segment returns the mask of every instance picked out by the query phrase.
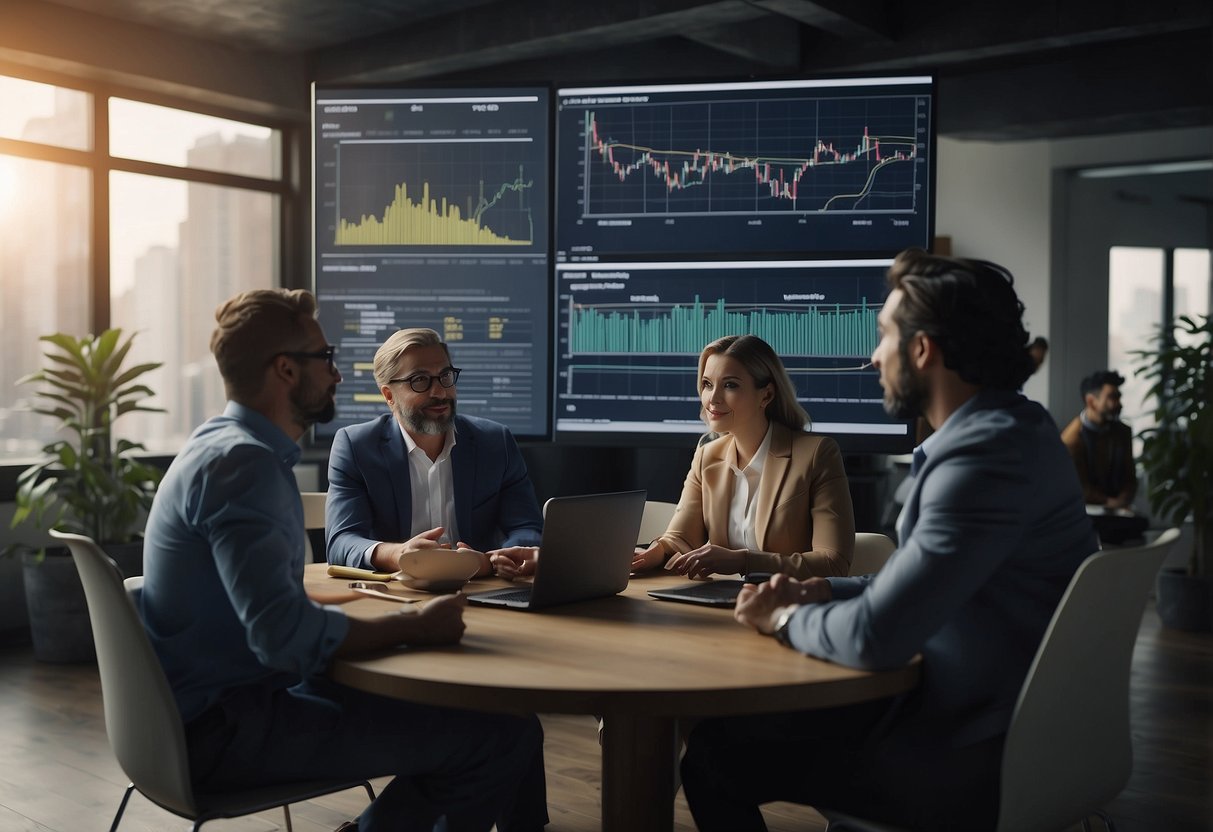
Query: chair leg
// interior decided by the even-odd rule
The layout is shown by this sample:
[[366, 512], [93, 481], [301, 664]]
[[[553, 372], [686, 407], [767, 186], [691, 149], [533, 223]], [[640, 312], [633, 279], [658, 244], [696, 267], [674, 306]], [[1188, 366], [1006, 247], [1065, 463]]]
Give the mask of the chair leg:
[[117, 810], [110, 828], [110, 832], [116, 832], [121, 818], [131, 795], [135, 788], [133, 782], [128, 784], [120, 805]]
[[369, 801], [373, 802], [376, 797], [374, 790], [369, 781], [363, 781], [362, 786], [365, 790], [368, 796]]
[[286, 832], [293, 832], [293, 828], [292, 823], [289, 805], [285, 803], [282, 807], [284, 812], [285, 820], [285, 826]]
[[[1114, 822], [1107, 814], [1100, 810], [1095, 810], [1092, 814], [1100, 819], [1104, 832], [1115, 832], [1116, 828]], [[1083, 818], [1081, 824], [1083, 832], [1092, 832], [1092, 827], [1090, 821], [1090, 816]]]

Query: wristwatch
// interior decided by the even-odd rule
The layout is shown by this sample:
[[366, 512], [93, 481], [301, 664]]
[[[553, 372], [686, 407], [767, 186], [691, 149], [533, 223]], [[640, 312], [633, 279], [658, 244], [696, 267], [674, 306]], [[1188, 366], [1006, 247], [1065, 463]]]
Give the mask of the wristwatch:
[[775, 639], [781, 644], [785, 646], [791, 647], [789, 632], [789, 627], [792, 617], [798, 608], [795, 604], [784, 607], [777, 619], [775, 624], [775, 628], [772, 634]]

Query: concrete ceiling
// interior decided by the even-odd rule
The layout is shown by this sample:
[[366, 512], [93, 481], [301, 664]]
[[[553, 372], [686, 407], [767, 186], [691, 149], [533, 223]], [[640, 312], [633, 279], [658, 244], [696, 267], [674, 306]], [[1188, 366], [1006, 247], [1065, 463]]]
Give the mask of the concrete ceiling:
[[1213, 124], [1213, 4], [1209, 0], [998, 2], [955, 0], [910, 3], [881, 0], [487, 0], [55, 0], [60, 5], [260, 52], [303, 56], [311, 79], [325, 83], [532, 82], [571, 83], [818, 75], [857, 72], [931, 71], [940, 77], [939, 130], [948, 136], [997, 140], [1062, 137]]

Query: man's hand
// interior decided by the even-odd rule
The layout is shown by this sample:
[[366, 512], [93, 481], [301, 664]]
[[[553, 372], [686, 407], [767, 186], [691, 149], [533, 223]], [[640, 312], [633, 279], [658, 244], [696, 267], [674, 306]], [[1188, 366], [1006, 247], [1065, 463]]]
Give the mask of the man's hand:
[[436, 527], [419, 534], [400, 544], [400, 552], [419, 549], [434, 548], [451, 548], [450, 545], [439, 542], [445, 530], [443, 527]]
[[453, 644], [460, 641], [466, 626], [463, 620], [463, 612], [467, 602], [466, 596], [459, 594], [440, 596], [429, 601], [415, 613], [406, 613], [407, 619], [411, 625], [402, 640], [406, 645], [430, 645]]
[[406, 604], [398, 612], [373, 617], [349, 616], [347, 635], [334, 653], [338, 656], [360, 655], [369, 651], [389, 649], [402, 644], [417, 646], [454, 644], [460, 641], [464, 631], [463, 611], [466, 605], [466, 596], [457, 594], [436, 597], [421, 607]]
[[538, 547], [516, 546], [491, 551], [487, 553], [491, 566], [498, 576], [509, 580], [534, 574], [539, 552]]
[[782, 574], [776, 574], [766, 583], [759, 585], [745, 584], [739, 594], [733, 616], [740, 622], [753, 627], [764, 634], [774, 633], [776, 619], [785, 606], [832, 601], [832, 589], [826, 579], [816, 577], [799, 581]]
[[732, 550], [710, 543], [688, 552], [674, 555], [665, 565], [666, 569], [677, 574], [687, 575], [693, 579], [705, 579], [713, 573], [731, 574], [745, 572], [745, 549]]
[[654, 543], [647, 547], [636, 547], [631, 566], [631, 572], [637, 573], [653, 569], [663, 564], [665, 556], [663, 546], [659, 543]]

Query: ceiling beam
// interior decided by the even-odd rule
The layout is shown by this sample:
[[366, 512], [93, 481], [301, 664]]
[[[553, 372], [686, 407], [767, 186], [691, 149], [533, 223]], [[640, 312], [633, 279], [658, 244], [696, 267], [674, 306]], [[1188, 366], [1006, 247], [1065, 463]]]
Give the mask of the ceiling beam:
[[620, 3], [570, 3], [565, 0], [513, 0], [475, 10], [449, 15], [382, 35], [311, 54], [312, 75], [320, 82], [367, 82], [417, 79], [517, 61], [614, 47], [629, 48], [636, 43], [750, 20], [767, 14], [744, 0], [720, 0], [706, 3], [701, 0], [632, 0]]
[[816, 29], [822, 30], [843, 38], [858, 38], [888, 41], [892, 39], [896, 27], [889, 16], [888, 5], [880, 0], [752, 0], [753, 4], [767, 11], [781, 15]]
[[842, 39], [820, 31], [810, 31], [804, 48], [807, 62], [806, 69], [880, 70], [921, 67], [932, 68], [989, 60], [1032, 60], [1031, 53], [1101, 44], [1126, 42], [1177, 32], [1208, 30], [1213, 24], [1213, 5], [1206, 0], [1166, 0], [1160, 5], [1139, 3], [1109, 4], [1103, 0], [1067, 0], [1063, 3], [1027, 4], [1012, 7], [1014, 12], [992, 13], [985, 2], [962, 3], [942, 14], [906, 16], [894, 42]]
[[1207, 33], [1187, 32], [1140, 43], [1110, 45], [1055, 51], [1051, 57], [1021, 66], [952, 71], [941, 78], [938, 92], [939, 133], [955, 137], [991, 140], [1013, 140], [1151, 130], [1213, 124], [1213, 66]]
[[725, 26], [706, 27], [689, 32], [684, 36], [695, 42], [774, 70], [793, 70], [800, 66], [800, 27], [774, 15], [764, 15], [762, 19], [741, 21]]

